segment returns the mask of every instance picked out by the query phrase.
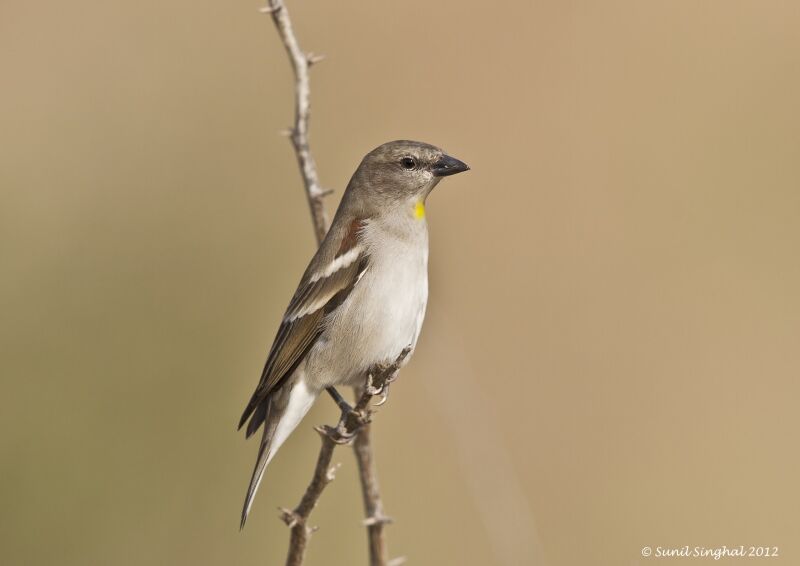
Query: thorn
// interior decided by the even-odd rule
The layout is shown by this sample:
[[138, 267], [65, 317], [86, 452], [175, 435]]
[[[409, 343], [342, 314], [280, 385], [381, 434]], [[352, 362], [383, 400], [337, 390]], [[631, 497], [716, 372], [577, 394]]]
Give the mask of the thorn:
[[397, 557], [389, 560], [387, 564], [387, 566], [401, 566], [401, 565], [406, 563], [407, 561], [407, 557], [401, 556], [403, 557]]
[[310, 52], [306, 54], [306, 61], [309, 67], [310, 67], [319, 62], [325, 59], [326, 55], [320, 55]]
[[294, 128], [288, 127], [290, 128], [286, 128], [279, 131], [280, 135], [287, 137], [293, 137], [294, 135]]
[[322, 198], [336, 192], [332, 189], [321, 189], [318, 185], [314, 184], [309, 190], [309, 192], [313, 198]]
[[300, 517], [293, 511], [283, 507], [279, 507], [280, 517], [290, 529], [295, 527], [300, 521]]
[[361, 522], [365, 526], [371, 526], [379, 524], [389, 524], [393, 522], [393, 518], [386, 516], [373, 516], [366, 519]]
[[263, 14], [270, 14], [279, 11], [281, 8], [281, 6], [266, 6], [259, 8], [258, 11]]

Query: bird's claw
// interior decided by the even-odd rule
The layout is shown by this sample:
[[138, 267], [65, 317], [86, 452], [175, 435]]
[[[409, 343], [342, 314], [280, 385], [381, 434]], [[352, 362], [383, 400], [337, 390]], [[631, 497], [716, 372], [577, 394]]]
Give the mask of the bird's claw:
[[379, 401], [373, 404], [373, 406], [381, 406], [386, 403], [388, 399], [389, 391], [389, 384], [391, 383], [387, 382], [379, 393], [380, 397]]
[[367, 377], [367, 381], [365, 389], [366, 393], [372, 396], [380, 395], [386, 387], [385, 380], [380, 380], [380, 372], [369, 372]]
[[335, 427], [324, 425], [314, 428], [320, 435], [327, 438], [334, 443], [340, 445], [350, 444], [356, 435], [357, 430], [348, 430], [341, 422]]

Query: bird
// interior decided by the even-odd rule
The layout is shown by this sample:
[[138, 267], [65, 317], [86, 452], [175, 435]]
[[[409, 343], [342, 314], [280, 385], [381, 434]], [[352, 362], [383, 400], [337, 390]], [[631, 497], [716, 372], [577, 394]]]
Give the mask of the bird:
[[425, 206], [427, 197], [442, 178], [469, 170], [469, 166], [435, 146], [417, 141], [397, 140], [380, 145], [365, 156], [349, 182], [327, 233], [304, 273], [282, 319], [262, 372], [260, 380], [239, 421], [239, 430], [246, 424], [246, 439], [263, 427], [258, 454], [243, 506], [240, 527], [244, 527], [266, 468], [280, 447], [297, 426], [322, 392], [336, 386], [363, 387], [369, 368], [390, 364], [402, 356], [401, 366], [408, 362], [418, 340], [427, 305], [429, 240]]

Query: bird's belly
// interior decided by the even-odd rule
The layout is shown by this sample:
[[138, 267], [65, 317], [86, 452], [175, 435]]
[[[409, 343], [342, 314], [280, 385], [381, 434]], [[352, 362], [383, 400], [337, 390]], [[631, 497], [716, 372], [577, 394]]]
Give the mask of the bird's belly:
[[328, 384], [356, 384], [368, 369], [377, 364], [392, 363], [407, 346], [414, 348], [423, 322], [427, 300], [427, 258], [422, 257], [415, 261], [398, 261], [370, 266], [346, 300], [328, 319], [326, 329], [312, 352], [308, 363], [312, 365], [311, 372], [321, 377]]

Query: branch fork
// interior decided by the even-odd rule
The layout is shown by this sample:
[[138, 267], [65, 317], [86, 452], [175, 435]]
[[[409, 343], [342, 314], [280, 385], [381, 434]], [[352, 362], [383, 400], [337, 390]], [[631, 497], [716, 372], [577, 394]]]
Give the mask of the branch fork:
[[[340, 465], [331, 466], [333, 451], [337, 445], [356, 443], [356, 452], [364, 451], [363, 434], [369, 425], [372, 413], [370, 406], [373, 396], [386, 390], [390, 382], [396, 378], [399, 369], [411, 350], [410, 346], [405, 348], [393, 363], [383, 366], [377, 366], [368, 372], [365, 386], [355, 406], [351, 408], [334, 388], [329, 388], [329, 392], [343, 411], [338, 423], [335, 427], [325, 425], [314, 428], [320, 435], [322, 444], [312, 479], [298, 506], [293, 510], [280, 508], [280, 517], [290, 529], [290, 544], [287, 565], [294, 566], [302, 564], [308, 539], [318, 527], [308, 527], [307, 521], [326, 486], [333, 480]], [[367, 510], [367, 519], [363, 522], [370, 534], [371, 564], [385, 565], [387, 560], [375, 561], [372, 554], [372, 544], [373, 532], [381, 533], [383, 525], [391, 523], [391, 518], [384, 515], [377, 487], [377, 479], [372, 468], [370, 451], [368, 467], [361, 466], [361, 456], [359, 460], [362, 482], [362, 489], [370, 491], [370, 504], [365, 503]], [[381, 549], [386, 549], [381, 534]], [[369, 478], [364, 477], [365, 470], [370, 472]]]

